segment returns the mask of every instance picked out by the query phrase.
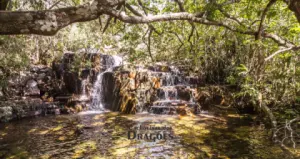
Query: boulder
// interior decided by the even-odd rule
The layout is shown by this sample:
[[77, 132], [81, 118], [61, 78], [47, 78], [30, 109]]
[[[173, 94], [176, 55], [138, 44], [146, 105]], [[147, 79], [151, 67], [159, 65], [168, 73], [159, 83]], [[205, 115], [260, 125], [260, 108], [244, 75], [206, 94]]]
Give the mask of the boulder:
[[13, 119], [18, 119], [27, 117], [31, 117], [43, 114], [60, 114], [60, 111], [61, 107], [59, 107], [58, 103], [52, 102], [44, 102], [39, 98], [25, 98], [21, 100], [16, 100], [4, 101], [0, 103], [0, 122], [5, 122], [9, 121]]
[[191, 90], [190, 89], [183, 86], [179, 87], [181, 86], [177, 87], [178, 97], [178, 98], [182, 100], [189, 101], [191, 98]]
[[114, 86], [115, 82], [113, 73], [111, 72], [106, 72], [105, 74], [104, 72], [103, 78], [103, 82], [104, 86], [103, 91], [104, 97], [103, 97], [105, 102], [107, 106], [106, 107], [110, 106], [113, 102], [113, 98], [112, 93], [113, 95]]
[[78, 94], [80, 93], [81, 85], [81, 81], [78, 76], [78, 73], [69, 71], [68, 71], [63, 74], [64, 83], [68, 93], [73, 93]]
[[5, 107], [0, 107], [0, 122], [6, 122], [12, 119], [13, 117], [13, 111], [12, 107], [7, 106]]
[[40, 89], [38, 87], [38, 83], [34, 80], [30, 79], [32, 80], [28, 80], [26, 84], [26, 86], [24, 90], [24, 95], [27, 96], [39, 96], [40, 94]]
[[40, 73], [39, 75], [38, 73], [37, 80], [41, 80], [45, 79], [46, 75], [46, 73]]

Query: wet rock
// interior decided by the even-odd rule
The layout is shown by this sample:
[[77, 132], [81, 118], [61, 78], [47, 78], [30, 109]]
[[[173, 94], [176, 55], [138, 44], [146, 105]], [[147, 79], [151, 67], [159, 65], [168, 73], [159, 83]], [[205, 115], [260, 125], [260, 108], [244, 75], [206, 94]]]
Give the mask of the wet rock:
[[187, 78], [186, 76], [187, 82], [191, 85], [200, 85], [204, 82], [203, 81], [200, 77], [192, 76], [188, 76]]
[[159, 72], [171, 72], [172, 69], [168, 66], [166, 65], [152, 65], [154, 66], [149, 66], [148, 69], [152, 71]]
[[25, 86], [27, 81], [33, 78], [32, 77], [30, 74], [27, 77], [24, 73], [24, 72], [19, 73], [21, 74], [15, 74], [9, 77], [8, 82], [8, 86], [10, 87], [14, 87]]
[[57, 108], [58, 109], [54, 109], [54, 114], [56, 115], [60, 115], [61, 114], [61, 110]]
[[212, 101], [212, 98], [209, 92], [207, 91], [201, 91], [198, 96], [197, 99], [198, 103], [200, 103], [201, 107], [206, 110], [208, 110], [210, 106], [210, 102]]
[[83, 71], [82, 69], [81, 76], [82, 79], [87, 79], [91, 73], [91, 70], [89, 69], [84, 69]]
[[190, 94], [191, 94], [190, 90], [188, 88], [184, 87], [180, 86], [182, 87], [178, 87], [177, 89], [178, 93], [178, 98], [182, 100], [189, 101], [191, 98]]
[[228, 88], [221, 86], [209, 86], [207, 87], [200, 87], [198, 91], [197, 100], [199, 102], [203, 109], [208, 110], [211, 108], [216, 107], [216, 106], [219, 107], [228, 106], [232, 104], [229, 104], [233, 102], [233, 97], [229, 92]]
[[63, 63], [66, 64], [72, 63], [75, 57], [75, 53], [73, 52], [66, 52], [65, 54], [64, 52], [63, 59]]
[[[166, 111], [170, 110], [172, 111], [167, 113], [177, 114], [177, 107], [182, 106], [186, 106], [194, 108], [197, 104], [193, 102], [194, 94], [195, 90], [191, 88], [188, 84], [188, 79], [186, 79], [184, 75], [180, 74], [180, 71], [175, 67], [164, 65], [155, 65], [142, 68], [144, 67], [140, 66], [125, 66], [120, 68], [114, 72], [114, 76], [116, 80], [114, 87], [114, 92], [113, 94], [114, 98], [113, 109], [114, 111], [135, 110], [135, 111], [154, 110], [153, 112], [163, 112], [160, 110]], [[169, 101], [176, 101], [174, 106], [174, 102], [164, 103], [158, 104], [154, 102], [156, 100]], [[133, 113], [129, 111], [125, 112]], [[179, 111], [182, 115], [183, 113]]]
[[2, 122], [6, 122], [12, 119], [13, 118], [12, 114], [13, 116], [12, 110], [13, 112], [12, 107], [6, 107], [8, 106], [4, 107], [0, 107], [0, 121]]
[[26, 86], [24, 90], [24, 95], [27, 96], [39, 96], [40, 94], [40, 89], [38, 87], [38, 83], [34, 80], [29, 80], [28, 82], [27, 80]]
[[40, 73], [42, 74], [38, 74], [37, 80], [41, 80], [45, 79], [46, 75], [46, 73]]
[[43, 74], [44, 73], [48, 75], [52, 75], [49, 73], [52, 73], [52, 69], [48, 67], [45, 67], [41, 69], [37, 72]]
[[34, 73], [34, 72], [38, 72], [41, 68], [41, 66], [37, 65], [32, 65], [30, 69], [30, 71]]
[[77, 73], [73, 72], [65, 72], [63, 76], [64, 82], [66, 88], [68, 93], [74, 93], [78, 94], [80, 93], [81, 83], [80, 79], [79, 78]]
[[14, 119], [18, 119], [40, 115], [55, 114], [60, 114], [60, 108], [58, 104], [59, 103], [51, 102], [43, 102], [41, 99], [37, 98], [25, 98], [21, 100], [15, 100], [5, 101], [0, 103], [0, 120], [1, 122], [5, 122]]
[[0, 101], [3, 97], [4, 99], [4, 94], [2, 90], [2, 87], [0, 87]]
[[109, 108], [113, 102], [114, 98], [113, 100], [113, 93], [115, 81], [114, 76], [115, 75], [111, 72], [106, 72], [103, 76], [103, 85], [105, 85], [105, 87], [103, 87], [103, 94], [104, 94], [103, 98], [106, 104], [105, 103], [105, 107], [109, 109]]

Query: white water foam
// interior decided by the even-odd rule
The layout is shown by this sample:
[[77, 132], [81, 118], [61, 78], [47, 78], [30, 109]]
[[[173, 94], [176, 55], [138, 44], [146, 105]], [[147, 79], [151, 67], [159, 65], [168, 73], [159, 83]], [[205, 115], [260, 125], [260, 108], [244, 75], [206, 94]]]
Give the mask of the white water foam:
[[109, 61], [106, 61], [106, 68], [107, 68], [104, 72], [100, 73], [97, 75], [97, 79], [95, 83], [94, 84], [93, 88], [92, 97], [91, 109], [94, 110], [99, 110], [103, 111], [105, 110], [104, 105], [104, 98], [103, 100], [104, 95], [103, 91], [104, 87], [103, 77], [105, 73], [110, 72], [112, 72], [114, 67], [120, 66], [122, 63], [122, 58], [118, 56], [112, 55], [114, 56], [110, 56], [107, 60]]

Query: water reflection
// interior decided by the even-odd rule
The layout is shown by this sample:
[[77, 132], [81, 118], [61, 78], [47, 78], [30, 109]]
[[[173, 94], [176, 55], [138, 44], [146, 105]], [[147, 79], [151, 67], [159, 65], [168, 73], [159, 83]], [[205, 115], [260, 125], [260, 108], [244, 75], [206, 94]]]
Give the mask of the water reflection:
[[[30, 119], [26, 119], [0, 125], [0, 158], [95, 158], [141, 158], [145, 157], [156, 158], [283, 158], [284, 156], [279, 147], [273, 146], [266, 137], [266, 131], [248, 126], [252, 122], [246, 118], [238, 116], [216, 117], [205, 115], [190, 117], [163, 115], [158, 116], [149, 114], [125, 115], [109, 112], [89, 112], [76, 115], [39, 117]], [[173, 139], [149, 141], [143, 140], [128, 140], [128, 130], [141, 125], [159, 127], [168, 126], [173, 129], [167, 132], [175, 136]], [[136, 133], [156, 133], [160, 131], [146, 130], [140, 130]]]

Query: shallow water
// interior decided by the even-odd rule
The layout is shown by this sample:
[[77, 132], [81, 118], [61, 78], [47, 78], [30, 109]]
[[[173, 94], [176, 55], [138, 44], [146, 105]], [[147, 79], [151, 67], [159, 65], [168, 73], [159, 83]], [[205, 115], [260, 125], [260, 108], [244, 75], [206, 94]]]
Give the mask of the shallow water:
[[[225, 117], [217, 117], [205, 115], [183, 117], [179, 116], [159, 115], [144, 114], [130, 115], [123, 115], [116, 113], [107, 112], [103, 113], [97, 112], [88, 112], [75, 115], [69, 115], [38, 117], [29, 119], [25, 119], [4, 124], [0, 124], [0, 158], [244, 158], [261, 158], [280, 159], [285, 157], [280, 148], [273, 145], [267, 138], [267, 133], [263, 128], [251, 126], [252, 120], [250, 117], [246, 117], [234, 115], [229, 115]], [[148, 134], [152, 133], [152, 139], [147, 140], [144, 135], [142, 139], [128, 139], [128, 131], [134, 131], [139, 134]], [[165, 128], [165, 130], [134, 130], [140, 126], [145, 129], [151, 126], [157, 129], [161, 129]], [[156, 134], [166, 134], [165, 138], [161, 138], [161, 135]], [[133, 137], [133, 133], [131, 133], [129, 137]]]

